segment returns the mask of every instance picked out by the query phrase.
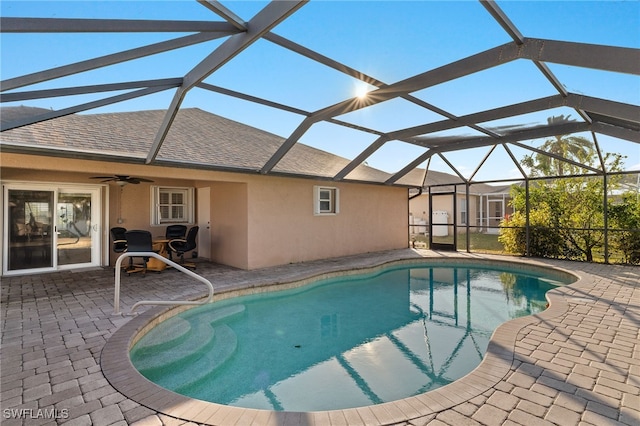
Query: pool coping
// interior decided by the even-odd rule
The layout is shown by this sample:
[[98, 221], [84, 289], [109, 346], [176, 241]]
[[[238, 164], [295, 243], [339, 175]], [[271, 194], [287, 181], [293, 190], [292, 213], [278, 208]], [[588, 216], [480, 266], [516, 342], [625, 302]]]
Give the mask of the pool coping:
[[103, 348], [101, 358], [101, 366], [104, 376], [115, 389], [130, 399], [157, 412], [176, 418], [201, 424], [213, 425], [241, 423], [246, 424], [265, 424], [275, 422], [283, 424], [320, 424], [329, 423], [336, 419], [342, 419], [348, 424], [393, 424], [434, 414], [461, 404], [483, 394], [501, 381], [510, 371], [515, 358], [516, 339], [520, 330], [529, 325], [565, 314], [570, 309], [564, 294], [587, 283], [590, 278], [580, 273], [526, 259], [512, 258], [508, 259], [452, 257], [448, 258], [415, 257], [380, 262], [376, 264], [350, 269], [311, 274], [303, 278], [287, 282], [278, 282], [257, 286], [247, 285], [227, 289], [216, 294], [217, 299], [268, 291], [300, 287], [316, 280], [357, 273], [369, 273], [393, 265], [434, 263], [496, 264], [525, 269], [546, 269], [577, 277], [575, 282], [552, 290], [547, 293], [549, 307], [541, 313], [514, 319], [500, 325], [492, 334], [485, 356], [479, 365], [470, 373], [448, 385], [422, 394], [386, 403], [368, 406], [328, 411], [297, 412], [264, 410], [229, 406], [190, 398], [163, 388], [148, 380], [138, 372], [130, 361], [129, 350], [144, 333], [156, 324], [190, 307], [157, 307], [140, 314], [125, 324], [112, 335]]

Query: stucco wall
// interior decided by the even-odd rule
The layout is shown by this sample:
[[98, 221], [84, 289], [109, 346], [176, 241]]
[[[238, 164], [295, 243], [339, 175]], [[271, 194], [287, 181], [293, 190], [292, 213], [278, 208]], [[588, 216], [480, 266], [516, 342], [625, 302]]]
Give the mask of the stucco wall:
[[211, 258], [216, 262], [244, 269], [250, 269], [247, 252], [248, 248], [248, 192], [246, 183], [215, 182], [211, 187]]
[[[11, 181], [92, 184], [100, 185], [100, 181], [90, 180], [91, 176], [120, 174], [144, 177], [154, 180], [153, 185], [211, 188], [210, 212], [211, 218], [211, 257], [213, 261], [245, 269], [250, 269], [352, 254], [408, 247], [408, 207], [406, 188], [354, 183], [338, 183], [300, 178], [291, 178], [126, 164], [2, 153], [2, 179]], [[155, 236], [164, 234], [165, 226], [150, 226], [150, 185], [144, 183], [139, 185], [126, 185], [123, 190], [115, 184], [103, 185], [103, 192], [109, 196], [103, 214], [108, 215], [108, 223], [104, 223], [104, 248], [109, 254], [111, 265], [117, 256], [111, 252], [108, 230], [114, 226], [122, 226], [128, 229], [147, 229]], [[314, 185], [335, 186], [340, 190], [340, 212], [332, 216], [314, 216]]]
[[[402, 188], [346, 183], [320, 182], [302, 179], [271, 178], [252, 181], [250, 186], [249, 207], [249, 267], [253, 268], [375, 251], [408, 247], [407, 218], [408, 206], [406, 189]], [[334, 215], [314, 215], [314, 185], [334, 187], [339, 189], [339, 213]]]
[[430, 222], [429, 215], [429, 198], [428, 194], [423, 194], [414, 198], [409, 201], [409, 211], [411, 215], [415, 218], [421, 219]]

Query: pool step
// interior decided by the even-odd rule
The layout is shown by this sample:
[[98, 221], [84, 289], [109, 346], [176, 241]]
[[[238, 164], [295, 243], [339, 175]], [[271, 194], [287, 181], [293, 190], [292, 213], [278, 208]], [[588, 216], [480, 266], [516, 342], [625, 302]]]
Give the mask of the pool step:
[[238, 346], [238, 339], [235, 332], [227, 325], [215, 326], [215, 335], [213, 347], [207, 354], [195, 362], [195, 366], [189, 366], [189, 371], [196, 371], [198, 374], [191, 375], [179, 374], [180, 384], [177, 380], [171, 382], [171, 387], [167, 386], [179, 393], [190, 394], [189, 389], [196, 387], [202, 382], [207, 380], [211, 375], [215, 374], [216, 370], [232, 357]]
[[148, 332], [140, 341], [136, 346], [136, 350], [146, 353], [152, 353], [163, 349], [181, 344], [186, 339], [191, 328], [189, 322], [177, 316], [166, 320], [162, 327], [155, 327]]
[[[245, 309], [244, 305], [235, 305], [213, 310], [209, 313], [182, 317], [175, 317], [166, 321], [172, 321], [172, 324], [168, 324], [168, 331], [155, 331], [161, 328], [151, 330], [138, 344], [131, 357], [134, 366], [147, 378], [157, 382], [169, 372], [189, 363], [197, 362], [203, 353], [211, 351], [216, 341], [224, 345], [227, 338], [216, 338], [215, 333], [214, 323], [226, 318], [243, 313]], [[234, 333], [232, 344], [233, 348], [231, 353], [235, 352], [236, 340]], [[171, 333], [175, 333], [176, 337], [171, 337]]]
[[211, 323], [219, 321], [244, 312], [246, 308], [243, 304], [236, 304], [234, 305], [228, 306], [216, 309], [210, 309], [206, 312], [202, 312], [202, 309], [194, 309], [193, 312], [187, 311], [181, 317], [188, 321], [194, 320], [198, 322], [202, 322]]
[[190, 332], [187, 339], [177, 346], [171, 347], [165, 347], [160, 350], [149, 352], [148, 351], [140, 352], [136, 351], [132, 357], [132, 361], [135, 367], [147, 378], [154, 381], [161, 377], [166, 371], [192, 361], [200, 351], [207, 350], [212, 345], [214, 336], [214, 330], [209, 323], [199, 323], [201, 324], [190, 325]]

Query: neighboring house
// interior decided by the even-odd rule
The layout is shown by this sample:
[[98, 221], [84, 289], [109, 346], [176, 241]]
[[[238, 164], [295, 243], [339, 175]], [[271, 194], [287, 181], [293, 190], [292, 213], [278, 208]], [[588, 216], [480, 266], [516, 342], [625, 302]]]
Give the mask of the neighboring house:
[[[381, 185], [390, 175], [364, 165], [357, 168], [343, 181], [332, 181], [332, 177], [348, 163], [346, 159], [297, 143], [269, 175], [260, 174], [259, 170], [283, 142], [283, 138], [191, 107], [179, 111], [155, 162], [147, 166], [145, 160], [166, 111], [146, 111], [80, 115], [76, 114], [0, 132], [3, 195], [2, 220], [2, 274], [8, 275], [96, 266], [113, 265], [117, 255], [111, 250], [110, 227], [150, 230], [153, 236], [164, 235], [166, 226], [173, 223], [200, 226], [197, 252], [200, 257], [239, 268], [250, 269], [368, 252], [408, 247], [407, 219], [408, 203], [407, 186]], [[105, 182], [95, 176], [132, 175], [152, 181], [133, 184]], [[2, 120], [38, 113], [37, 108], [2, 108]]]
[[[449, 234], [456, 225], [458, 232], [466, 232], [467, 224], [471, 232], [477, 232], [498, 234], [500, 221], [506, 216], [513, 213], [513, 209], [510, 205], [510, 185], [495, 186], [482, 183], [476, 183], [469, 185], [469, 199], [467, 205], [466, 186], [458, 176], [436, 171], [429, 171], [422, 192], [418, 196], [418, 190], [410, 190], [409, 214], [410, 230], [410, 234], [428, 234], [431, 221], [437, 227], [433, 235]], [[416, 169], [406, 176], [422, 179], [425, 171], [420, 169]], [[433, 203], [430, 217], [429, 201], [430, 203], [429, 187], [431, 187], [431, 196]], [[456, 217], [454, 222], [454, 193], [456, 202]], [[440, 224], [448, 224], [447, 228]]]

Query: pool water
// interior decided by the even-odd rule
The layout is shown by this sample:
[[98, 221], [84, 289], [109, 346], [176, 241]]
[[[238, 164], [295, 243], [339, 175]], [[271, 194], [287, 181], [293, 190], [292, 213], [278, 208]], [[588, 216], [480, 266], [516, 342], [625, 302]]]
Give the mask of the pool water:
[[464, 376], [480, 364], [494, 329], [510, 319], [539, 312], [546, 308], [545, 292], [561, 283], [558, 277], [551, 278], [521, 271], [490, 270], [479, 267], [419, 267], [413, 265], [392, 267], [374, 274], [356, 275], [323, 281], [297, 289], [233, 298], [191, 309], [164, 321], [141, 338], [131, 350], [131, 361], [144, 376], [161, 386], [190, 397], [233, 406], [271, 410], [302, 411], [332, 410], [376, 404], [404, 398], [438, 388]]

